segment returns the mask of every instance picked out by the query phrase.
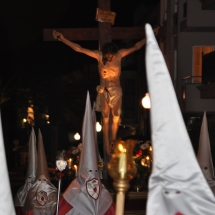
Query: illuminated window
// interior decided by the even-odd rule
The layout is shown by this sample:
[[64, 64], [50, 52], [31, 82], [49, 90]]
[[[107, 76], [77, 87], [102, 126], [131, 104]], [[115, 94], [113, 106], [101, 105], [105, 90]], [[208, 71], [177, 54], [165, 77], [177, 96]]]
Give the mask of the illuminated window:
[[193, 49], [193, 82], [196, 83], [201, 83], [202, 81], [202, 56], [211, 52], [214, 51], [214, 46], [194, 46]]

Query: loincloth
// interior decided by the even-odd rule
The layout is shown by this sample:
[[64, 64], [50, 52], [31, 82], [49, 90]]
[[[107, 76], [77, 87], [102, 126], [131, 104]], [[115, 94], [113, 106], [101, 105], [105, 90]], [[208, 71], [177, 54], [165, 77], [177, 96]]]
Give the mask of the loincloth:
[[96, 104], [95, 109], [97, 111], [101, 111], [101, 106], [100, 97], [103, 96], [104, 96], [110, 108], [113, 108], [114, 104], [120, 99], [121, 99], [122, 95], [122, 88], [120, 87], [108, 87], [110, 88], [105, 88], [103, 92], [104, 93], [100, 93], [98, 92], [96, 100]]

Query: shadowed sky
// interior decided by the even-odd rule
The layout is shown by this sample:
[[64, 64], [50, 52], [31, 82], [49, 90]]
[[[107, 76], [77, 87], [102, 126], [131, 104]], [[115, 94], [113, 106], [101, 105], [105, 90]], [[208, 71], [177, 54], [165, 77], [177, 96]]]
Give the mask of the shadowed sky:
[[[80, 58], [80, 54], [75, 53], [61, 44], [57, 44], [56, 42], [43, 42], [43, 28], [67, 28], [96, 27], [99, 25], [95, 19], [97, 0], [82, 0], [78, 1], [70, 0], [47, 0], [43, 1], [39, 0], [35, 1], [31, 0], [30, 1], [22, 0], [2, 0], [0, 3], [0, 24], [1, 32], [0, 36], [1, 58], [1, 63], [0, 67], [2, 76], [3, 74], [10, 77], [13, 74], [28, 75], [28, 73], [35, 75], [38, 73], [42, 74], [46, 73], [52, 73], [54, 67], [50, 65], [55, 64], [54, 68], [70, 67], [72, 68], [71, 64], [67, 65], [66, 61], [75, 58], [73, 65], [75, 70], [82, 59]], [[111, 0], [111, 10], [117, 13], [114, 26], [119, 27], [134, 26], [134, 11], [143, 6], [142, 17], [148, 16], [153, 7], [155, 2], [159, 2], [159, 0]], [[95, 48], [97, 48], [97, 40], [89, 43], [85, 42], [83, 45]], [[57, 64], [61, 64], [61, 66], [57, 66]], [[58, 69], [54, 71], [57, 73]]]

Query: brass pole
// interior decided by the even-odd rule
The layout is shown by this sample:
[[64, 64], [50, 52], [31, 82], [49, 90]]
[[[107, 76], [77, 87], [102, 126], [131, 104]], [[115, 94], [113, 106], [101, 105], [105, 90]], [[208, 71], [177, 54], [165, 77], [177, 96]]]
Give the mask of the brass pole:
[[118, 180], [113, 182], [113, 184], [117, 192], [116, 199], [116, 215], [124, 215], [124, 209], [125, 195], [130, 186], [129, 181], [130, 180], [120, 179]]

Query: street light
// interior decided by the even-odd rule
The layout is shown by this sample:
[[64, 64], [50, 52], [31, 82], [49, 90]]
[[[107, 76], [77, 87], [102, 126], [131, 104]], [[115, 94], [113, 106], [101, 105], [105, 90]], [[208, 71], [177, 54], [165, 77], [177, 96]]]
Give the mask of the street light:
[[99, 122], [96, 122], [96, 131], [99, 132], [101, 131], [102, 127]]
[[146, 136], [150, 135], [151, 131], [150, 133], [150, 121], [149, 116], [150, 118], [149, 113], [149, 109], [151, 108], [151, 104], [150, 100], [149, 93], [146, 93], [144, 98], [142, 100], [142, 105], [145, 110], [146, 108], [146, 118], [144, 123], [146, 123], [145, 126], [145, 132]]
[[144, 98], [142, 100], [142, 106], [146, 109], [150, 109], [151, 107], [150, 99], [149, 94], [150, 93], [146, 93]]
[[74, 135], [74, 139], [76, 140], [80, 140], [80, 136], [78, 132]]

